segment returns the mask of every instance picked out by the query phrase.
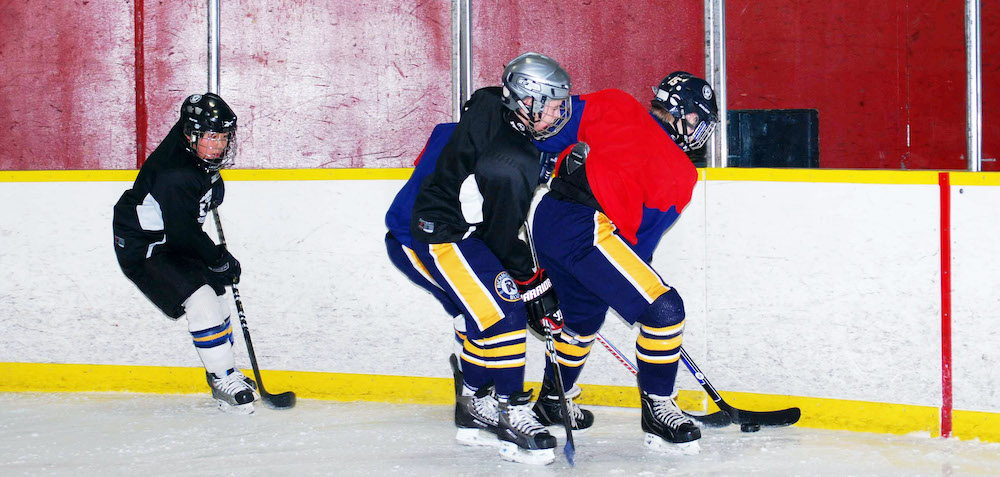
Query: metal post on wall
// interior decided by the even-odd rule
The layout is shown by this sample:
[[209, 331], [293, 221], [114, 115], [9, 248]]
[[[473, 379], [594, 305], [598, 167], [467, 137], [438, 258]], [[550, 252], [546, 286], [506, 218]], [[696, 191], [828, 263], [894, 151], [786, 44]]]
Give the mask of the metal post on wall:
[[453, 0], [452, 18], [453, 24], [453, 70], [452, 74], [453, 84], [453, 120], [457, 122], [460, 118], [462, 105], [468, 100], [472, 93], [472, 55], [471, 0]]
[[219, 94], [220, 89], [219, 68], [219, 50], [220, 14], [220, 6], [221, 0], [208, 0], [208, 33], [207, 37], [208, 43], [208, 92]]
[[980, 24], [981, 19], [980, 0], [966, 0], [965, 27], [967, 58], [967, 139], [968, 171], [978, 172], [982, 171], [982, 91], [981, 48], [980, 41], [981, 37]]
[[706, 64], [706, 80], [711, 84], [715, 91], [719, 112], [720, 123], [717, 127], [713, 140], [708, 144], [707, 158], [706, 162], [708, 167], [728, 167], [727, 92], [726, 85], [726, 47], [725, 24], [725, 0], [705, 0]]

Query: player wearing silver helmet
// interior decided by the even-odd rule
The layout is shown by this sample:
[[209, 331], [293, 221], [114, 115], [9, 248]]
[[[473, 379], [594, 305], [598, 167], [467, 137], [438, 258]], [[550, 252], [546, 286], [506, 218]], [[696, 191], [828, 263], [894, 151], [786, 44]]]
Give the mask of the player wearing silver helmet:
[[[387, 216], [387, 247], [394, 264], [418, 284], [435, 293], [447, 310], [460, 313], [465, 339], [459, 358], [463, 382], [456, 398], [455, 423], [460, 428], [456, 438], [462, 443], [500, 445], [502, 458], [522, 462], [545, 464], [553, 462], [556, 441], [538, 421], [530, 406], [531, 391], [523, 392], [527, 320], [551, 319], [558, 314], [558, 302], [543, 271], [536, 271], [527, 245], [517, 238], [538, 182], [541, 155], [531, 140], [542, 140], [558, 132], [568, 121], [569, 75], [555, 60], [537, 53], [526, 53], [510, 61], [501, 77], [502, 86], [479, 89], [467, 100], [460, 120], [436, 156], [422, 156], [410, 180], [398, 194]], [[415, 270], [427, 273], [421, 278]]]

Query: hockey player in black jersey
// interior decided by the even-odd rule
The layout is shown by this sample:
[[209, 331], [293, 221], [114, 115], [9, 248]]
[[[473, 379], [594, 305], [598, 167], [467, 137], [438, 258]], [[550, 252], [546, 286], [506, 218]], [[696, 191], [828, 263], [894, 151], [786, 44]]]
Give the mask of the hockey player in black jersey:
[[217, 94], [191, 95], [181, 105], [179, 120], [142, 166], [132, 187], [123, 194], [114, 208], [113, 230], [115, 251], [122, 271], [156, 307], [172, 319], [186, 318], [193, 343], [206, 369], [206, 378], [221, 410], [243, 414], [253, 413], [253, 402], [258, 397], [255, 383], [236, 369], [229, 306], [222, 298], [226, 286], [239, 281], [241, 265], [225, 247], [216, 245], [203, 229], [207, 212], [223, 203], [224, 185], [218, 170], [232, 165], [236, 147], [237, 116]]
[[[465, 318], [466, 338], [461, 357], [464, 384], [456, 405], [456, 423], [460, 428], [458, 438], [463, 441], [463, 431], [483, 429], [497, 435], [503, 459], [547, 465], [553, 461], [556, 441], [540, 424], [530, 405], [531, 391], [523, 391], [527, 320], [550, 322], [554, 330], [561, 326], [558, 302], [543, 269], [535, 269], [528, 245], [517, 238], [538, 182], [541, 156], [531, 140], [544, 140], [561, 130], [569, 116], [569, 75], [552, 59], [536, 53], [526, 53], [512, 60], [504, 70], [501, 87], [487, 87], [476, 91], [465, 105], [462, 116], [439, 155], [432, 171], [420, 183], [420, 188], [403, 188], [415, 192], [408, 231], [394, 232], [390, 223], [390, 238], [412, 237], [407, 245], [434, 283]], [[394, 205], [407, 203], [398, 197]]]

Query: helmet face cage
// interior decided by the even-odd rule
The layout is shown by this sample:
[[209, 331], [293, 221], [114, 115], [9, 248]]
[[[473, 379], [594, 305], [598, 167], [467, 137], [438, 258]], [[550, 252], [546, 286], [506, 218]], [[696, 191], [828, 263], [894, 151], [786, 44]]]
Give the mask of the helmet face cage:
[[[542, 140], [557, 134], [568, 121], [572, 113], [570, 95], [570, 79], [568, 73], [554, 60], [541, 54], [529, 52], [521, 55], [510, 62], [505, 69], [502, 78], [502, 101], [505, 106], [516, 113], [528, 123], [530, 132], [535, 139]], [[548, 126], [540, 131], [535, 131], [535, 124], [542, 120], [543, 114], [550, 100], [561, 101], [558, 117]], [[528, 97], [532, 98], [530, 106], [526, 102]]]
[[[686, 152], [703, 147], [714, 132], [718, 119], [718, 109], [713, 90], [707, 82], [688, 73], [682, 72], [674, 72], [667, 76], [660, 84], [658, 88], [653, 88], [656, 95], [653, 101], [660, 104], [676, 118], [680, 119], [679, 137], [680, 145]], [[691, 113], [697, 113], [698, 122], [693, 126], [688, 123], [686, 116]]]
[[[188, 139], [187, 144], [187, 148], [201, 163], [204, 168], [210, 171], [216, 171], [230, 167], [235, 163], [235, 156], [237, 151], [236, 136], [236, 126], [229, 131], [221, 132], [189, 129], [186, 124], [185, 129], [185, 135]], [[203, 140], [206, 134], [225, 134], [226, 145], [218, 156], [213, 158], [206, 158], [202, 157], [198, 154], [199, 142]], [[208, 139], [205, 141], [210, 141], [215, 139]]]
[[[181, 108], [181, 120], [183, 124], [183, 132], [186, 137], [186, 148], [207, 171], [216, 171], [233, 165], [235, 161], [235, 155], [237, 151], [236, 137], [237, 127], [237, 117], [224, 101], [217, 95], [210, 93], [203, 95], [193, 95], [187, 98]], [[200, 141], [218, 141], [214, 136], [210, 139], [205, 137], [210, 134], [215, 135], [223, 135], [227, 143], [217, 157], [203, 158], [198, 153]]]

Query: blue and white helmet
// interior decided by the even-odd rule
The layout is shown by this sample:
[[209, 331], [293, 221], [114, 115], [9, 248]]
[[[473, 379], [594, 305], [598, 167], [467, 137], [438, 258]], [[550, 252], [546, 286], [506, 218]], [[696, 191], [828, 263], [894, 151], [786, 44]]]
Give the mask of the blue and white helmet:
[[[680, 119], [693, 112], [698, 113], [698, 123], [692, 126], [685, 120], [680, 121], [680, 130], [676, 130], [671, 135], [677, 144], [685, 151], [691, 151], [703, 147], [711, 136], [718, 122], [718, 108], [713, 89], [705, 80], [683, 71], [676, 71], [666, 76], [660, 83], [658, 87], [652, 87], [655, 96], [652, 102], [664, 108], [674, 117]], [[670, 129], [674, 129], [673, 125], [668, 125]]]

